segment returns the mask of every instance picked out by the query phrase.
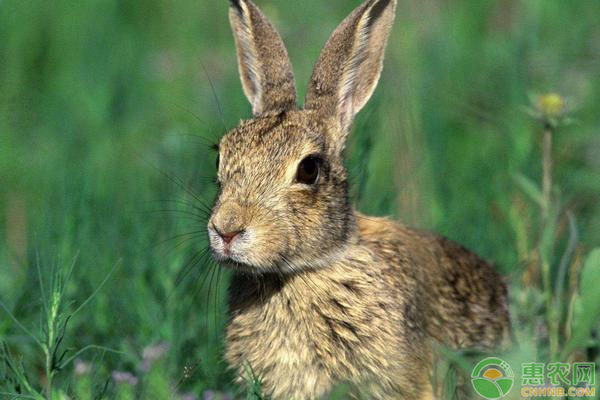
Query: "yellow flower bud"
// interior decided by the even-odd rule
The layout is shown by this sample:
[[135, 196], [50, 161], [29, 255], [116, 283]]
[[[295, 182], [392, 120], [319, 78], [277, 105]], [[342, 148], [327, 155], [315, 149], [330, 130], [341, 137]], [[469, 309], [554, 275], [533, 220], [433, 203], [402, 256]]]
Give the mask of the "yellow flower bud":
[[557, 119], [561, 117], [566, 110], [566, 102], [564, 98], [560, 95], [556, 93], [547, 93], [549, 94], [540, 95], [537, 99], [537, 108], [540, 113], [546, 118]]

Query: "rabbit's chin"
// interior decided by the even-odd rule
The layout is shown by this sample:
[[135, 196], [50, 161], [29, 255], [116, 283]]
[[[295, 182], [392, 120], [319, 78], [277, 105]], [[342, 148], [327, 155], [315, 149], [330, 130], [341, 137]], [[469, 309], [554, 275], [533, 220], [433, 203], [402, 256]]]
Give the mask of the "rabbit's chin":
[[247, 262], [237, 260], [233, 258], [228, 258], [216, 256], [213, 256], [220, 266], [240, 272], [248, 274], [260, 275], [270, 273], [276, 273], [280, 274], [283, 272], [279, 266], [279, 264], [274, 262], [272, 263], [261, 265], [251, 264]]
[[320, 267], [320, 261], [310, 262], [303, 260], [290, 259], [283, 255], [278, 255], [271, 258], [263, 257], [254, 258], [249, 255], [243, 255], [232, 253], [225, 254], [221, 251], [211, 248], [213, 257], [216, 262], [223, 267], [245, 273], [258, 275], [263, 274], [269, 274], [273, 273], [281, 275], [295, 274], [307, 270], [316, 269]]
[[264, 257], [255, 259], [245, 256], [241, 256], [234, 254], [225, 255], [212, 249], [213, 258], [217, 263], [223, 267], [247, 274], [259, 275], [266, 274], [291, 275], [325, 268], [337, 262], [345, 256], [346, 246], [342, 246], [340, 249], [328, 254], [324, 254], [317, 259], [308, 259], [304, 257], [288, 257], [280, 254], [271, 258]]
[[213, 259], [220, 265], [225, 268], [232, 269], [241, 272], [253, 274], [275, 273], [280, 274], [292, 272], [292, 271], [287, 265], [289, 264], [284, 257], [270, 258], [263, 257], [259, 258], [254, 258], [250, 256], [242, 255], [231, 253], [226, 255], [213, 249], [212, 250]]

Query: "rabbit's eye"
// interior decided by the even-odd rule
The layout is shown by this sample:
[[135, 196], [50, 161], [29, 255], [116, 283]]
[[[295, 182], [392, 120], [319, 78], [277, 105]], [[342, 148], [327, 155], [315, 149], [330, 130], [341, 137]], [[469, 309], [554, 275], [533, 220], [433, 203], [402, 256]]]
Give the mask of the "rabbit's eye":
[[320, 159], [315, 156], [309, 156], [302, 160], [298, 167], [296, 179], [298, 183], [313, 185], [317, 180], [319, 176], [320, 164]]

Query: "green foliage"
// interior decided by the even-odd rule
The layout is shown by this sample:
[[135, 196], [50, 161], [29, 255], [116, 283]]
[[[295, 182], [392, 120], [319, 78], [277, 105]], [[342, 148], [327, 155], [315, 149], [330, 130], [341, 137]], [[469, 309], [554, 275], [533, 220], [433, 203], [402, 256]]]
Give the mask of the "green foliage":
[[[227, 18], [227, 1], [108, 0], [44, 1], [0, 0], [0, 336], [0, 392], [13, 393], [17, 388], [35, 399], [50, 394], [56, 398], [183, 398], [187, 393], [224, 399], [239, 390], [222, 359], [227, 274], [209, 261], [203, 221], [214, 196], [215, 155], [210, 148], [226, 130], [251, 113], [242, 93]], [[511, 364], [556, 359], [560, 361], [597, 357], [598, 333], [597, 252], [587, 255], [600, 241], [600, 112], [600, 47], [600, 3], [596, 0], [562, 1], [412, 0], [401, 3], [380, 87], [357, 121], [347, 150], [353, 200], [359, 210], [376, 215], [392, 215], [409, 224], [438, 231], [489, 258], [513, 281], [510, 297], [519, 349], [508, 357]], [[319, 51], [329, 34], [359, 1], [306, 1], [255, 0], [279, 28], [288, 46], [302, 94]], [[532, 92], [564, 95], [570, 124], [552, 123], [553, 159], [550, 197], [542, 187], [543, 130], [555, 97], [529, 105]], [[446, 392], [459, 399], [460, 370], [470, 372], [471, 358], [447, 356], [456, 373], [440, 372]], [[147, 368], [145, 353], [167, 343], [168, 349]], [[252, 380], [247, 398], [262, 398], [259, 380]]]
[[598, 282], [600, 282], [600, 249], [595, 249], [590, 253], [585, 262], [581, 274], [581, 278], [579, 293], [574, 298], [573, 306], [574, 310], [572, 329], [573, 327], [572, 337], [566, 345], [562, 353], [563, 357], [569, 354], [569, 352], [581, 345], [593, 346], [594, 344], [590, 339], [593, 330], [598, 327], [598, 321], [600, 318], [600, 290], [598, 290]]

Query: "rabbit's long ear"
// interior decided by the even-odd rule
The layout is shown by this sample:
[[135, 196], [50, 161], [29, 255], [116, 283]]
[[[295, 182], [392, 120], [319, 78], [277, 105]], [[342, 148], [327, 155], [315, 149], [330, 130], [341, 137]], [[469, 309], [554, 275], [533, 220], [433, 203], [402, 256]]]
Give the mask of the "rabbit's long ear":
[[334, 32], [326, 44], [315, 66], [305, 100], [305, 108], [321, 111], [326, 117], [338, 117], [341, 127], [341, 138], [335, 138], [343, 143], [354, 117], [362, 108], [372, 95], [381, 74], [385, 49], [394, 19], [397, 0], [367, 0], [350, 14]]
[[236, 44], [239, 68], [243, 89], [252, 106], [255, 116], [271, 111], [281, 111], [296, 108], [296, 92], [293, 72], [287, 52], [279, 35], [273, 26], [259, 9], [249, 0], [230, 0], [230, 7], [229, 16]]

